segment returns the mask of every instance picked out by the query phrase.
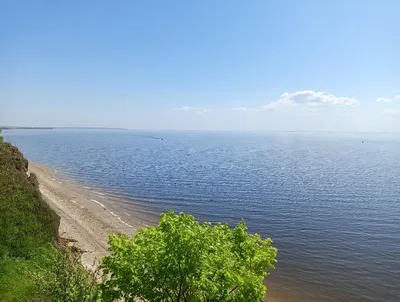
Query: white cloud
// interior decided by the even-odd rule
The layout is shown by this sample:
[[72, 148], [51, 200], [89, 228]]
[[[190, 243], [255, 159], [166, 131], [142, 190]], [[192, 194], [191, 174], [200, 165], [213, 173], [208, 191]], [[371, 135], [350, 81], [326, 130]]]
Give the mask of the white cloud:
[[338, 97], [332, 94], [328, 94], [324, 92], [317, 92], [310, 90], [305, 90], [292, 93], [283, 93], [278, 101], [273, 102], [261, 107], [268, 110], [281, 110], [285, 108], [292, 107], [302, 106], [313, 107], [325, 106], [330, 105], [340, 105], [349, 107], [352, 106], [356, 106], [360, 103], [354, 98], [346, 97]]
[[174, 108], [173, 108], [174, 110], [187, 111], [195, 110], [197, 108], [186, 106], [180, 106], [182, 107]]
[[203, 108], [191, 107], [187, 106], [183, 106], [178, 108], [172, 108], [175, 110], [184, 111], [188, 111], [195, 112], [197, 114], [202, 114], [206, 113], [210, 111], [210, 109]]
[[387, 109], [383, 111], [383, 114], [390, 115], [400, 115], [400, 109]]
[[393, 98], [396, 100], [400, 100], [400, 95], [398, 95]]
[[392, 102], [392, 99], [380, 97], [376, 99], [376, 102]]
[[209, 109], [201, 108], [202, 109], [198, 109], [194, 112], [197, 114], [202, 114], [206, 113], [210, 111]]
[[248, 108], [242, 107], [236, 107], [231, 109], [233, 111], [248, 111]]
[[[285, 107], [285, 104], [281, 103], [282, 102], [277, 101], [276, 102], [272, 102], [266, 105], [262, 106], [263, 109], [272, 110], [279, 109]], [[288, 104], [286, 104], [286, 105], [290, 105]]]

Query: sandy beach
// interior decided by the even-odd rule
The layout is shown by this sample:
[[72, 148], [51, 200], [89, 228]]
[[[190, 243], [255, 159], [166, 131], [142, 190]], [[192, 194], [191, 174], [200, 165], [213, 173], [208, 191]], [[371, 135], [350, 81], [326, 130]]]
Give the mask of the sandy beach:
[[130, 235], [134, 234], [137, 229], [143, 226], [148, 225], [149, 221], [132, 214], [132, 210], [128, 213], [121, 208], [115, 198], [110, 198], [99, 190], [75, 184], [71, 181], [64, 178], [55, 171], [43, 165], [35, 163], [29, 163], [29, 172], [36, 174], [39, 183], [42, 196], [61, 218], [59, 233], [61, 237], [72, 240], [70, 244], [84, 251], [82, 258], [82, 263], [87, 267], [91, 267], [96, 266], [107, 252], [108, 240], [109, 234], [116, 233], [122, 233]]

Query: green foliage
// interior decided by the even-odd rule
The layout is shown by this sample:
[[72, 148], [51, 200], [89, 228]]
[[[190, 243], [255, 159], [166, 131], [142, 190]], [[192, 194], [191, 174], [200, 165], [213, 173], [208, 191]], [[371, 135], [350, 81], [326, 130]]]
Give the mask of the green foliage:
[[0, 140], [0, 257], [4, 257], [5, 255], [29, 258], [34, 250], [50, 242], [55, 241], [58, 236], [59, 217], [48, 205], [41, 197], [36, 177], [27, 175], [28, 162], [18, 150], [17, 148]]
[[85, 269], [79, 262], [80, 254], [67, 249], [57, 249], [49, 244], [38, 249], [33, 253], [29, 259], [22, 258], [8, 257], [7, 256], [0, 260], [0, 301], [5, 302], [29, 301], [82, 302], [94, 302], [101, 301], [99, 298], [100, 294], [99, 287], [96, 281], [97, 274]]
[[35, 267], [31, 260], [14, 258], [5, 257], [2, 259], [0, 259], [0, 301], [26, 301], [30, 300], [34, 298], [34, 293], [36, 289], [36, 285], [34, 281], [31, 277], [30, 272], [34, 271]]
[[0, 301], [28, 301], [37, 300], [42, 301], [38, 288], [34, 275], [49, 268], [49, 256], [57, 253], [51, 244], [58, 238], [59, 217], [43, 200], [38, 189], [38, 183], [36, 177], [27, 175], [28, 162], [15, 146], [4, 142], [0, 135]]
[[43, 272], [48, 271], [55, 253], [57, 252], [55, 248], [48, 244], [36, 250], [35, 253], [32, 253], [30, 259], [10, 257], [6, 256], [0, 259], [0, 301], [14, 301], [12, 302], [21, 301], [45, 301], [44, 296], [40, 294], [37, 284], [36, 275], [41, 274], [47, 274]]
[[171, 211], [161, 215], [159, 226], [143, 228], [136, 233], [132, 239], [124, 235], [110, 235], [110, 250], [112, 254], [104, 257], [102, 267], [106, 277], [102, 285], [105, 302], [115, 299], [122, 299], [126, 301], [135, 301], [139, 299], [148, 301], [262, 301], [266, 291], [263, 281], [268, 274], [267, 269], [273, 268], [277, 252], [269, 238], [264, 240], [257, 234], [252, 235], [247, 233], [247, 228], [244, 222], [239, 223], [233, 230], [225, 224], [198, 223], [193, 216], [182, 213], [177, 215]]
[[40, 296], [48, 297], [49, 300], [56, 302], [95, 302], [100, 301], [100, 288], [97, 282], [99, 278], [98, 272], [93, 272], [84, 268], [80, 262], [80, 258], [81, 254], [71, 250], [70, 248], [66, 248], [54, 253], [51, 260], [51, 264], [42, 271], [37, 273], [34, 279], [36, 280], [39, 290]]

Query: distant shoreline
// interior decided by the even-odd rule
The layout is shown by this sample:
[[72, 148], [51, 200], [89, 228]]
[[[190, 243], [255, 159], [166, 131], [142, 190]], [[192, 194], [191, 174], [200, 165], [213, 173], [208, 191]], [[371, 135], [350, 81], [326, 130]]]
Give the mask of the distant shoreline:
[[6, 126], [2, 126], [1, 125], [0, 130], [129, 130], [126, 128], [115, 128], [97, 127], [22, 127]]
[[0, 130], [52, 130], [55, 128], [49, 127], [0, 127]]

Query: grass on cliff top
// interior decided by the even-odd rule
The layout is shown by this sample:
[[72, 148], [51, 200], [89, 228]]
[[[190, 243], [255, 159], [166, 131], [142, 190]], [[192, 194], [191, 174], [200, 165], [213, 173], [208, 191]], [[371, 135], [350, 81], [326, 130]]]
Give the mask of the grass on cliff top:
[[90, 272], [84, 269], [79, 260], [80, 255], [72, 252], [67, 248], [60, 248], [54, 244], [58, 239], [59, 217], [42, 198], [39, 189], [39, 185], [35, 175], [27, 175], [28, 162], [17, 148], [8, 143], [4, 142], [0, 135], [0, 302], [35, 301], [78, 302], [91, 302], [98, 301], [99, 292], [96, 283], [97, 278]]
[[14, 302], [25, 301], [46, 301], [40, 290], [36, 276], [41, 274], [45, 274], [50, 269], [52, 256], [56, 254], [56, 250], [49, 244], [35, 250], [31, 254], [30, 259], [5, 256], [0, 261], [0, 301], [10, 301]]
[[38, 189], [38, 183], [34, 174], [28, 177], [27, 172], [28, 162], [15, 146], [4, 142], [0, 135], [0, 301], [30, 301], [37, 297], [38, 287], [37, 282], [33, 277], [49, 267], [51, 256], [58, 253], [52, 244], [58, 239], [59, 216], [43, 200]]
[[7, 256], [29, 258], [34, 250], [48, 243], [54, 242], [58, 238], [59, 217], [48, 205], [41, 197], [38, 187], [38, 183], [35, 175], [27, 176], [28, 162], [19, 151], [17, 148], [8, 143], [3, 142], [3, 140], [0, 136], [0, 257]]

